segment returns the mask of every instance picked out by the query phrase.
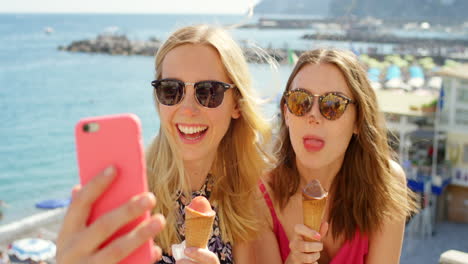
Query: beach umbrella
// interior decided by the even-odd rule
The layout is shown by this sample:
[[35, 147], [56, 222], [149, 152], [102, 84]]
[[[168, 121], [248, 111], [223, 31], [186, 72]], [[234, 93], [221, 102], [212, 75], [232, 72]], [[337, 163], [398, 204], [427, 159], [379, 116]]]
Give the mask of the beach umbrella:
[[422, 68], [420, 66], [416, 65], [412, 65], [408, 70], [410, 76], [408, 82], [407, 80], [408, 85], [409, 85], [414, 88], [420, 88], [424, 85], [425, 79], [424, 72]]
[[15, 256], [22, 261], [30, 259], [34, 261], [38, 261], [45, 260], [55, 257], [56, 251], [56, 245], [52, 241], [48, 240], [41, 239], [35, 238], [24, 238], [26, 239], [15, 240], [12, 244], [9, 250], [9, 254]]
[[415, 56], [409, 55], [405, 55], [404, 58], [404, 60], [410, 63], [413, 62], [415, 58], [413, 57]]
[[369, 70], [367, 72], [368, 77], [370, 81], [377, 82], [381, 81], [380, 80], [380, 69], [376, 68], [369, 68]]
[[54, 199], [44, 200], [37, 203], [36, 202], [36, 206], [37, 208], [46, 209], [53, 209], [57, 208], [64, 207], [68, 206], [72, 200], [69, 198], [66, 199]]
[[431, 57], [425, 57], [418, 60], [419, 64], [426, 70], [432, 70], [436, 65]]
[[408, 71], [409, 71], [410, 78], [420, 78], [424, 79], [424, 73], [422, 68], [416, 65], [414, 65], [410, 67]]
[[386, 76], [386, 80], [399, 79], [401, 79], [401, 72], [400, 67], [399, 67], [396, 65], [390, 65], [387, 70]]
[[448, 59], [447, 60], [446, 59], [443, 67], [446, 68], [454, 67], [459, 65], [460, 63], [456, 61]]
[[392, 54], [394, 55], [389, 55], [385, 56], [385, 61], [386, 61], [392, 64], [396, 65], [401, 68], [405, 68], [408, 67], [409, 63], [404, 59], [399, 56], [401, 55]]

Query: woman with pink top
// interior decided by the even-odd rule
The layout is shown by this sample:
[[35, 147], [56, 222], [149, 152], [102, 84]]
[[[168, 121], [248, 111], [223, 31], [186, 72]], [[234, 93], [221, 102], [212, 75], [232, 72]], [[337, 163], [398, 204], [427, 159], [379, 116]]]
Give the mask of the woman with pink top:
[[[383, 116], [379, 111], [376, 96], [357, 57], [349, 52], [330, 49], [320, 49], [303, 53], [289, 78], [281, 103], [280, 130], [276, 144], [277, 165], [267, 174], [260, 185], [265, 201], [261, 215], [267, 224], [266, 229], [256, 245], [258, 263], [399, 263], [406, 217], [416, 209], [406, 186], [405, 175], [400, 166], [392, 160], [392, 151], [389, 145]], [[303, 225], [302, 188], [313, 179], [319, 180], [328, 195], [320, 230], [314, 230]]]

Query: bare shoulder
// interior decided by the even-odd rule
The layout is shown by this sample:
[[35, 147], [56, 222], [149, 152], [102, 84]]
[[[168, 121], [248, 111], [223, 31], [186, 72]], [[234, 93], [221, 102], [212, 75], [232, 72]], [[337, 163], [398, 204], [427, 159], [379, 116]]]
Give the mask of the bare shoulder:
[[[262, 224], [259, 234], [258, 238], [253, 242], [253, 246], [255, 254], [254, 262], [258, 263], [282, 264], [278, 242], [276, 238], [275, 234], [273, 230], [273, 220], [270, 211], [270, 209], [265, 199], [264, 194], [259, 191], [261, 194], [261, 198], [257, 204], [257, 214]], [[262, 178], [260, 182], [265, 186], [265, 191], [272, 197], [270, 188], [268, 183], [271, 181], [271, 175], [265, 174]], [[235, 261], [239, 263], [244, 263], [242, 262]]]
[[[372, 232], [369, 238], [369, 251], [366, 259], [366, 263], [371, 264], [390, 264], [399, 263], [403, 241], [405, 224], [406, 217], [402, 216], [398, 212], [391, 215], [400, 215], [397, 217], [386, 217], [382, 222], [380, 227], [376, 232]], [[396, 162], [390, 159], [389, 162], [391, 173], [396, 180], [406, 187], [406, 177], [403, 168]], [[397, 207], [393, 207], [394, 210]]]
[[400, 164], [393, 160], [389, 160], [390, 166], [390, 167], [392, 174], [393, 175], [401, 182], [406, 184], [406, 176], [404, 171]]
[[233, 251], [234, 259], [239, 263], [255, 263], [254, 261], [255, 259], [254, 244], [253, 240], [248, 242], [236, 243], [233, 247]]
[[[404, 234], [405, 221], [405, 217], [387, 217], [382, 220], [379, 229], [374, 232], [372, 232], [369, 238], [369, 251], [366, 259], [366, 263], [371, 264], [390, 264], [399, 263]], [[406, 177], [403, 168], [396, 162], [392, 160], [389, 160], [390, 169], [393, 176], [396, 180], [402, 184], [406, 185]], [[399, 215], [397, 212], [391, 215]], [[393, 206], [392, 210], [396, 208]]]

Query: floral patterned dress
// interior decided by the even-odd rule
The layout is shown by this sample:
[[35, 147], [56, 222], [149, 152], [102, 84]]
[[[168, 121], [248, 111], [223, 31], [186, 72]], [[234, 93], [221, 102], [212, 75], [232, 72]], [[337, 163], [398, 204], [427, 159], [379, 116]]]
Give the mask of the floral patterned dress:
[[[232, 245], [228, 242], [223, 241], [219, 226], [219, 218], [217, 214], [216, 214], [213, 225], [213, 228], [211, 236], [208, 242], [208, 249], [216, 254], [220, 260], [220, 264], [230, 264], [234, 263], [232, 253]], [[177, 230], [182, 240], [185, 240], [185, 232], [184, 234], [185, 226], [184, 220], [185, 218], [185, 204], [188, 204], [189, 201], [181, 194], [180, 197], [176, 202], [176, 206], [179, 211], [179, 216], [177, 220]], [[201, 195], [209, 199], [211, 193], [211, 189], [213, 181], [211, 175], [209, 175], [201, 189], [192, 193], [192, 198]], [[161, 260], [156, 264], [165, 264], [176, 263], [175, 259], [171, 256], [164, 252]], [[212, 206], [213, 210], [217, 212], [216, 208]]]

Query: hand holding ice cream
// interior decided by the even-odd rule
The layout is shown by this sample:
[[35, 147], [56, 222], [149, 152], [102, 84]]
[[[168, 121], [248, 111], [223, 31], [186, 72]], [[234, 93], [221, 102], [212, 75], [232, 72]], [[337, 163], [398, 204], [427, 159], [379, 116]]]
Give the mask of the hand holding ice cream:
[[[216, 213], [212, 209], [208, 200], [202, 196], [198, 196], [193, 198], [190, 204], [185, 207], [185, 240], [180, 244], [172, 245], [172, 252], [175, 258], [178, 262], [176, 263], [184, 263], [188, 257], [192, 257], [188, 260], [197, 260], [194, 258], [200, 258], [200, 263], [218, 263], [217, 256], [206, 248], [211, 234]], [[193, 255], [186, 252], [191, 251], [192, 251]], [[201, 261], [201, 259], [205, 260], [207, 261]], [[190, 256], [184, 254], [186, 253]]]
[[309, 184], [308, 183], [302, 191], [303, 218], [304, 224], [297, 224], [294, 228], [294, 234], [289, 245], [291, 250], [285, 262], [286, 264], [305, 263], [317, 263], [323, 253], [323, 244], [321, 241], [321, 236], [326, 234], [328, 230], [328, 225], [326, 222], [322, 227], [321, 225], [328, 194], [323, 188], [318, 180], [313, 179]]

